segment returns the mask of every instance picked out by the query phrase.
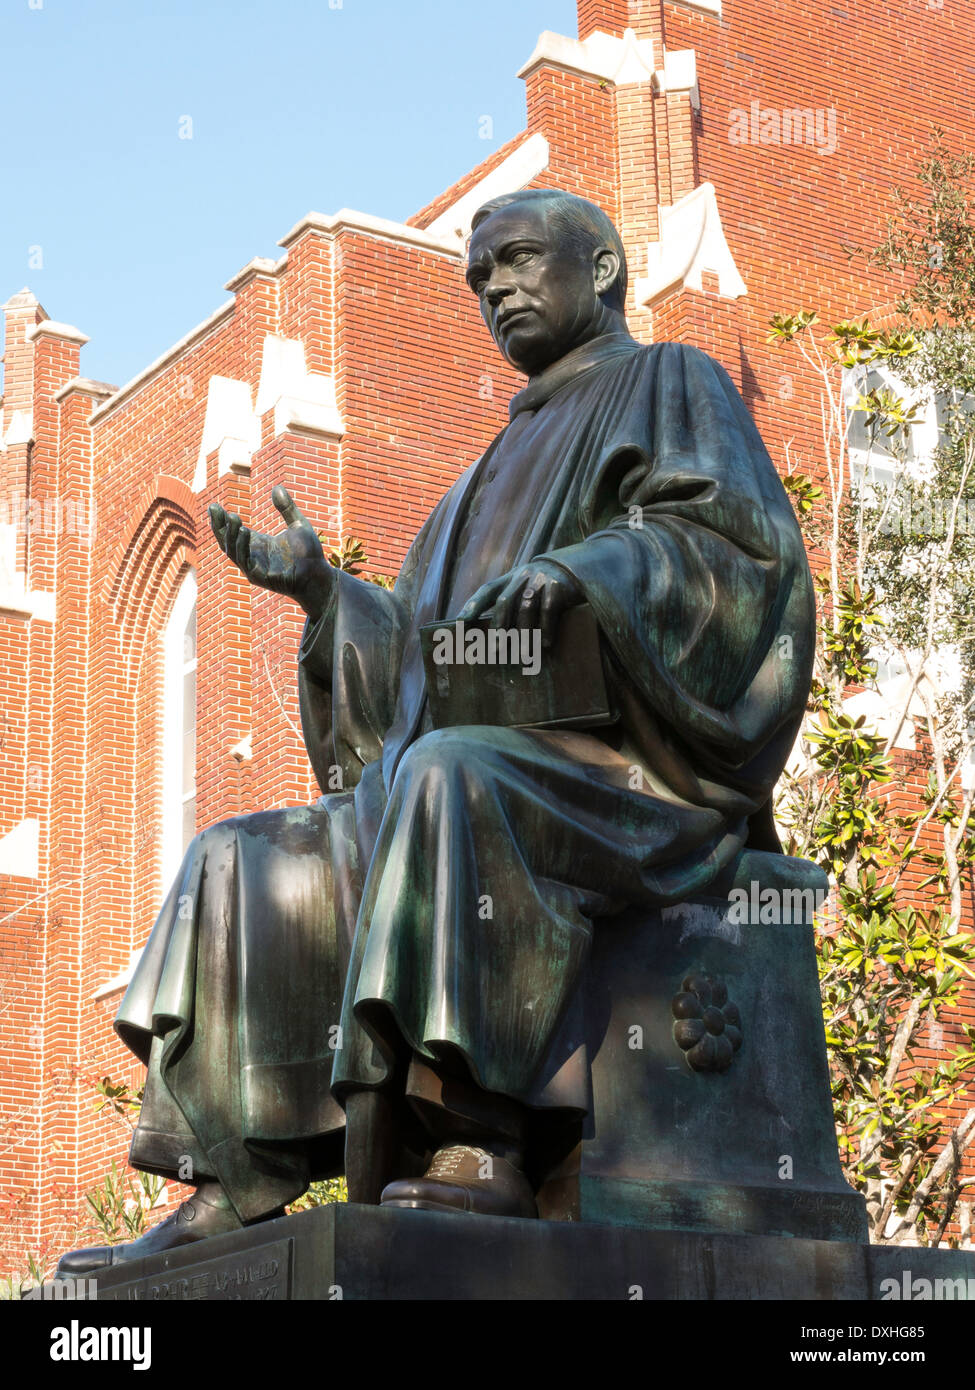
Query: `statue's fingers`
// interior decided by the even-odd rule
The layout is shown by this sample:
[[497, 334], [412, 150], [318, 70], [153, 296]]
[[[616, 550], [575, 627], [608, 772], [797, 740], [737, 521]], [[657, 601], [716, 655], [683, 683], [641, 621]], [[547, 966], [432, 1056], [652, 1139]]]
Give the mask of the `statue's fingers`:
[[505, 585], [506, 579], [502, 578], [497, 580], [489, 581], [480, 587], [464, 606], [458, 616], [459, 620], [471, 621], [479, 617], [492, 606], [497, 595]]
[[245, 547], [241, 557], [241, 567], [249, 581], [265, 587], [270, 576], [271, 567], [268, 538], [262, 534], [248, 531], [246, 536]]
[[211, 527], [217, 541], [221, 548], [225, 550], [225, 538], [227, 522], [227, 516], [223, 508], [215, 503], [210, 505], [208, 510]]
[[279, 484], [274, 487], [271, 494], [273, 503], [290, 529], [310, 525], [284, 486]]
[[225, 536], [226, 544], [225, 548], [228, 556], [237, 564], [236, 553], [237, 537], [243, 522], [239, 515], [232, 513], [228, 515]]
[[493, 608], [492, 625], [499, 628], [506, 628], [514, 626], [513, 617], [520, 605], [520, 598], [527, 581], [525, 574], [521, 572], [507, 583], [496, 600]]
[[538, 621], [543, 647], [551, 647], [556, 637], [559, 620], [564, 607], [564, 592], [561, 585], [556, 581], [544, 585], [540, 602]]
[[249, 527], [241, 527], [237, 537], [235, 551], [235, 559], [238, 566], [244, 573], [248, 574], [252, 533]]
[[519, 606], [515, 616], [517, 626], [524, 628], [532, 628], [539, 624], [541, 610], [544, 599], [550, 587], [541, 577], [529, 578], [522, 592]]

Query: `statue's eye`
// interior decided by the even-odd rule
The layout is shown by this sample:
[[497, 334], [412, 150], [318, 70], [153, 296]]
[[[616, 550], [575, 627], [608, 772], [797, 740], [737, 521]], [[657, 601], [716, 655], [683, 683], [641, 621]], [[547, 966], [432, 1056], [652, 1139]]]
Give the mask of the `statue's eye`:
[[526, 264], [533, 259], [535, 252], [525, 249], [514, 253], [511, 258], [511, 264], [516, 267]]

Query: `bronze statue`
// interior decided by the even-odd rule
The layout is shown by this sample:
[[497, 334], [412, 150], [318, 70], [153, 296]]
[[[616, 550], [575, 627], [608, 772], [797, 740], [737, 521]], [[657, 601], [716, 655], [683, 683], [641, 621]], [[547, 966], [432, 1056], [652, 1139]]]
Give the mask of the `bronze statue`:
[[[442, 499], [417, 536], [391, 593], [328, 566], [314, 529], [282, 487], [273, 496], [287, 528], [274, 537], [252, 532], [216, 505], [210, 515], [219, 544], [252, 582], [296, 599], [308, 616], [298, 664], [304, 739], [321, 787], [343, 783], [312, 806], [240, 816], [196, 836], [157, 920], [114, 1026], [149, 1071], [131, 1163], [171, 1177], [192, 1173], [198, 1191], [175, 1215], [132, 1244], [72, 1253], [61, 1272], [87, 1272], [275, 1216], [316, 1177], [346, 1172], [351, 1201], [533, 1218], [535, 1192], [589, 1104], [589, 1068], [576, 1013], [590, 942], [623, 908], [675, 903], [704, 890], [750, 846], [776, 849], [769, 800], [801, 721], [812, 665], [814, 605], [810, 575], [793, 510], [750, 416], [725, 370], [700, 350], [677, 344], [639, 345], [626, 331], [624, 249], [609, 219], [589, 202], [553, 189], [497, 197], [476, 213], [466, 277], [499, 350], [529, 381], [510, 403], [510, 423]], [[521, 727], [506, 722], [433, 725], [420, 629], [454, 622], [540, 634], [543, 663], [556, 655], [563, 616], [585, 606], [599, 630], [600, 672], [579, 646], [578, 689], [605, 682], [606, 712]]]

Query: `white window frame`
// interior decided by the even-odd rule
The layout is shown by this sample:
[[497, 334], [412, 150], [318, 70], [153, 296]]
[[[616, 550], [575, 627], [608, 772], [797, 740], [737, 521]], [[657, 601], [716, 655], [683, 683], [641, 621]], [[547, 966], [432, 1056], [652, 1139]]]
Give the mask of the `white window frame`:
[[[864, 417], [852, 410], [859, 396], [871, 389], [870, 378], [877, 378], [877, 389], [888, 389], [908, 403], [920, 405], [921, 409], [918, 419], [910, 428], [911, 455], [906, 464], [908, 471], [919, 469], [931, 461], [939, 440], [939, 424], [935, 396], [926, 396], [913, 388], [884, 363], [873, 363], [843, 370], [843, 397], [850, 421]], [[848, 455], [851, 478], [885, 486], [894, 482], [894, 461], [875, 447], [865, 448], [848, 443]]]
[[162, 789], [160, 854], [161, 898], [168, 892], [184, 855], [183, 816], [185, 804], [196, 796], [195, 772], [191, 789], [183, 784], [183, 749], [187, 712], [184, 708], [184, 677], [197, 667], [197, 657], [186, 660], [183, 641], [186, 626], [197, 600], [196, 572], [189, 570], [182, 581], [163, 633], [163, 690], [161, 762]]
[[[916, 422], [910, 426], [910, 452], [902, 468], [917, 478], [932, 460], [941, 436], [936, 397], [911, 386], [887, 364], [876, 362], [843, 370], [842, 392], [849, 420], [856, 418], [853, 408], [860, 395], [872, 389], [888, 389], [906, 402], [920, 407]], [[898, 658], [888, 659], [881, 649], [873, 649], [870, 654], [878, 662], [877, 689], [845, 700], [844, 705], [851, 714], [867, 713], [877, 720], [881, 731], [900, 715], [905, 687], [910, 678], [906, 665]], [[848, 434], [848, 460], [851, 480], [885, 488], [894, 485], [897, 461], [874, 447], [860, 447], [850, 443]], [[914, 749], [914, 726], [910, 716], [924, 714], [923, 702], [915, 692], [896, 744], [897, 748]]]

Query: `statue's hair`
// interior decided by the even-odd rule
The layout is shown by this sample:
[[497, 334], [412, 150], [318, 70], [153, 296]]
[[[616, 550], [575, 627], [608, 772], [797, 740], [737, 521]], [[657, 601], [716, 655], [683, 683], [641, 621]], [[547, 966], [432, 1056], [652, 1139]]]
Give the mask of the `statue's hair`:
[[627, 266], [624, 248], [618, 232], [611, 220], [598, 206], [579, 196], [557, 189], [526, 189], [494, 197], [480, 206], [472, 218], [472, 232], [488, 217], [504, 208], [523, 202], [544, 202], [550, 206], [552, 221], [578, 253], [587, 259], [598, 249], [609, 248], [620, 258], [620, 269], [613, 286], [603, 297], [609, 306], [623, 312], [627, 285]]

